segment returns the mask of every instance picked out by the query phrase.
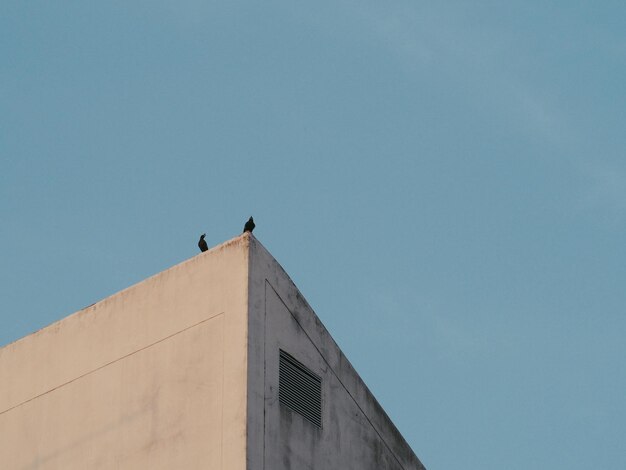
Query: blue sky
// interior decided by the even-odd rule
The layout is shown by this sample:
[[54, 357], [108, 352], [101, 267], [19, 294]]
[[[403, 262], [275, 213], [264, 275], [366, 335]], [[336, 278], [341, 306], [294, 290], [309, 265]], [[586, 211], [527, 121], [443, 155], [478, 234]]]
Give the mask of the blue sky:
[[12, 341], [196, 254], [198, 234], [205, 232], [210, 246], [237, 235], [250, 214], [258, 221], [255, 234], [287, 270], [428, 469], [626, 469], [626, 154], [626, 6], [623, 2], [521, 1], [496, 2], [242, 1], [27, 2], [3, 0], [0, 11], [0, 345]]

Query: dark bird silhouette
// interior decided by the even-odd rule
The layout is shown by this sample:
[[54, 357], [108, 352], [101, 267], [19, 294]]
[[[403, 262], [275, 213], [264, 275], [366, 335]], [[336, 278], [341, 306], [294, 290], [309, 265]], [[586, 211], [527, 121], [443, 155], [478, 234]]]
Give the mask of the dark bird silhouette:
[[204, 252], [208, 250], [207, 241], [206, 243], [205, 238], [206, 234], [202, 234], [198, 242], [198, 246], [201, 251]]
[[255, 226], [255, 225], [252, 215], [245, 224], [243, 231], [244, 233], [247, 232], [251, 232], [254, 230]]

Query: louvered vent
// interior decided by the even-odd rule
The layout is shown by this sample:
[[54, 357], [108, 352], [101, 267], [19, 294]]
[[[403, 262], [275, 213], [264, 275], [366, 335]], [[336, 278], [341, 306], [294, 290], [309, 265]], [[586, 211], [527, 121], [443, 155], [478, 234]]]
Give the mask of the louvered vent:
[[291, 410], [298, 413], [316, 426], [321, 427], [321, 378], [289, 354], [280, 349], [279, 380], [279, 402]]

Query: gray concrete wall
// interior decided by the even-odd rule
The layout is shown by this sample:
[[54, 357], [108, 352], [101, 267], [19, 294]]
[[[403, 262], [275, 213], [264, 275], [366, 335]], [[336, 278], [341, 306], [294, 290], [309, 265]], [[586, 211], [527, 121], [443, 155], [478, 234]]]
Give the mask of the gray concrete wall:
[[245, 470], [248, 237], [241, 236], [163, 272], [1, 349], [0, 354], [0, 468], [8, 470], [45, 469], [212, 469]]
[[[300, 470], [312, 469], [363, 470], [410, 470], [424, 468], [421, 463], [400, 434], [285, 272], [259, 242], [252, 238], [250, 249], [249, 293], [250, 297], [249, 324], [248, 404], [247, 454], [248, 470]], [[279, 403], [278, 390], [279, 370], [279, 349], [285, 350], [322, 377], [322, 429], [317, 427]]]

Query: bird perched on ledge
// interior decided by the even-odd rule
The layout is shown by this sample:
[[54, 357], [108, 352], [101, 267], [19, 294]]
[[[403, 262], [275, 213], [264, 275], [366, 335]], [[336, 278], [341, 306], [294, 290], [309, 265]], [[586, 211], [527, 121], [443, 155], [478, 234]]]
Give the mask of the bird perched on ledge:
[[254, 230], [255, 226], [255, 225], [252, 215], [245, 224], [243, 231], [243, 233], [247, 232], [251, 232]]
[[198, 246], [202, 253], [208, 250], [208, 246], [206, 240], [205, 242], [205, 238], [206, 234], [202, 234], [198, 242]]

